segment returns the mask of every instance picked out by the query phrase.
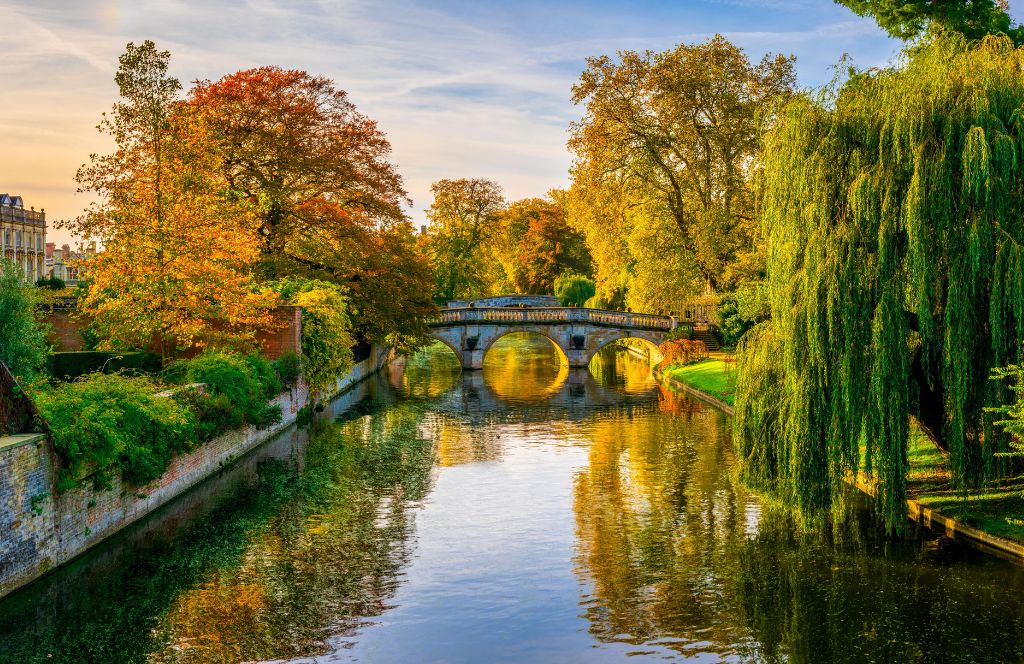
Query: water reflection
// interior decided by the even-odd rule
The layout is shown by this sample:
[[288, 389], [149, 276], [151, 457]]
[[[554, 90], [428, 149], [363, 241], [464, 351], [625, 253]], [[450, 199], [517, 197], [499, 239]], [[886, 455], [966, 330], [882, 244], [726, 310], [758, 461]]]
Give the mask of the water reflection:
[[526, 333], [509, 333], [498, 339], [486, 353], [482, 370], [483, 380], [489, 391], [500, 399], [515, 405], [542, 402], [559, 392], [569, 373], [568, 362], [554, 342], [538, 334]]
[[1020, 661], [1024, 656], [1024, 576], [1018, 568], [964, 551], [928, 535], [893, 541], [879, 537], [857, 510], [836, 532], [800, 535], [785, 512], [766, 504], [736, 482], [728, 422], [720, 412], [657, 387], [642, 359], [609, 348], [586, 370], [567, 370], [547, 340], [520, 336], [493, 350], [484, 371], [461, 372], [451, 351], [422, 353], [392, 373], [366, 382], [329, 409], [308, 431], [294, 430], [119, 538], [0, 603], [0, 662], [230, 662], [283, 659], [368, 662], [617, 661], [629, 658], [765, 661]]

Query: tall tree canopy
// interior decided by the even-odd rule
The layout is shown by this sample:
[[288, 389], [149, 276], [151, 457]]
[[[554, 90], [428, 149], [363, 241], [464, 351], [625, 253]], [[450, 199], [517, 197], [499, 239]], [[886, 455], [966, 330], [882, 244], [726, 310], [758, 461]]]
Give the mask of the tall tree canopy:
[[[577, 157], [573, 167], [573, 224], [584, 229], [591, 240], [623, 233], [620, 226], [646, 223], [645, 217], [667, 222], [663, 241], [695, 267], [705, 285], [717, 290], [743, 279], [755, 262], [752, 180], [760, 159], [760, 136], [780, 101], [790, 96], [794, 83], [793, 59], [769, 55], [754, 66], [740, 49], [718, 34], [704, 43], [679, 46], [667, 52], [620, 52], [617, 59], [605, 56], [591, 58], [573, 92], [573, 102], [586, 106], [584, 118], [571, 126], [570, 147]], [[599, 268], [599, 289], [609, 291], [608, 277]], [[630, 219], [629, 211], [639, 207], [647, 208], [640, 219]], [[645, 268], [627, 259], [621, 262], [636, 272]], [[600, 261], [600, 249], [593, 243], [590, 251]]]
[[481, 178], [441, 179], [432, 185], [434, 200], [426, 215], [431, 223], [426, 241], [428, 253], [433, 264], [436, 282], [433, 295], [439, 303], [457, 297], [475, 297], [488, 292], [488, 278], [489, 266], [484, 248], [497, 231], [501, 214], [506, 205], [502, 189], [496, 182]]
[[1010, 37], [1018, 44], [1024, 43], [1024, 27], [1013, 25], [1007, 12], [1008, 6], [1006, 0], [835, 0], [861, 16], [871, 16], [893, 37], [906, 40], [919, 37], [932, 27], [959, 33], [970, 39], [979, 39], [989, 34], [1004, 34]]
[[736, 411], [737, 436], [751, 476], [778, 487], [799, 506], [814, 510], [836, 503], [843, 477], [862, 468], [877, 479], [878, 505], [891, 528], [904, 524], [909, 417], [914, 416], [949, 452], [954, 484], [961, 487], [998, 473], [1006, 436], [994, 430], [982, 407], [1007, 401], [1006, 387], [987, 379], [993, 367], [1020, 361], [1024, 324], [1024, 176], [1020, 154], [1024, 143], [1024, 50], [1014, 48], [1009, 39], [989, 37], [979, 43], [948, 35], [914, 48], [898, 67], [854, 75], [835, 95], [817, 99], [799, 98], [790, 105], [765, 145], [763, 222], [769, 234], [768, 285], [772, 319], [746, 338], [741, 355]]
[[99, 195], [100, 201], [66, 226], [83, 237], [97, 237], [105, 248], [88, 262], [89, 289], [78, 306], [94, 318], [105, 344], [115, 347], [145, 347], [155, 339], [165, 357], [178, 346], [251, 343], [256, 329], [270, 324], [268, 312], [277, 295], [257, 288], [251, 270], [259, 256], [259, 221], [248, 201], [231, 198], [218, 152], [210, 150], [209, 125], [188, 110], [179, 99], [181, 84], [167, 73], [170, 54], [147, 41], [140, 45], [128, 44], [115, 77], [122, 97], [100, 124], [100, 130], [114, 137], [115, 153], [94, 157], [76, 174], [81, 189]]
[[296, 274], [326, 279], [347, 287], [360, 331], [373, 338], [422, 333], [420, 319], [434, 309], [429, 297], [431, 270], [415, 247], [412, 227], [402, 209], [409, 202], [400, 177], [390, 162], [390, 144], [374, 122], [360, 113], [331, 80], [301, 71], [265, 67], [237, 72], [214, 82], [202, 81], [191, 91], [190, 104], [211, 130], [212, 146], [220, 153], [233, 194], [256, 205], [260, 222], [262, 271], [268, 277]]

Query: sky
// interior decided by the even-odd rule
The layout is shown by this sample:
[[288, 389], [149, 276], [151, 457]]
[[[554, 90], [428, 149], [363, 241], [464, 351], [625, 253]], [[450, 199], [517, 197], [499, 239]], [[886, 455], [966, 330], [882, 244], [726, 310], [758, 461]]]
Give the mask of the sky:
[[[74, 172], [92, 153], [108, 151], [110, 143], [94, 129], [102, 113], [115, 102], [117, 58], [127, 42], [150, 39], [172, 54], [171, 73], [185, 83], [198, 79], [215, 79], [240, 69], [264, 65], [302, 69], [332, 78], [364, 114], [377, 121], [392, 143], [394, 161], [415, 204], [408, 212], [418, 227], [430, 202], [430, 183], [442, 178], [485, 177], [501, 183], [509, 199], [542, 195], [551, 188], [567, 186], [571, 157], [566, 148], [569, 123], [582, 114], [571, 102], [571, 87], [585, 66], [585, 58], [625, 50], [661, 50], [721, 33], [738, 44], [756, 61], [768, 52], [795, 55], [800, 86], [817, 87], [831, 80], [833, 66], [845, 52], [859, 68], [888, 64], [900, 47], [872, 23], [827, 0], [528, 1], [404, 0], [0, 0], [0, 24], [5, 34], [0, 54], [0, 193], [22, 194], [26, 205], [46, 209], [48, 222], [77, 216], [90, 199], [76, 192]], [[67, 231], [50, 230], [49, 240], [70, 241]]]

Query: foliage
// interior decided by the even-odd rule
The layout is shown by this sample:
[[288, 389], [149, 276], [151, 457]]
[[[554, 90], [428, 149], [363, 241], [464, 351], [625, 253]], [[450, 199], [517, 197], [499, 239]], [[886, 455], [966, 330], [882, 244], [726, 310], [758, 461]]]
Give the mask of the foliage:
[[409, 201], [401, 179], [390, 161], [390, 144], [375, 122], [360, 113], [333, 81], [297, 70], [263, 67], [233, 73], [214, 82], [202, 81], [190, 92], [189, 107], [209, 131], [207, 147], [219, 156], [220, 166], [233, 198], [256, 203], [261, 275], [271, 279], [291, 275], [327, 280], [343, 287], [348, 298], [356, 327], [371, 340], [383, 341], [390, 336], [401, 344], [425, 335], [424, 318], [437, 310], [429, 297], [433, 276], [428, 262], [417, 248], [411, 225], [401, 209]]
[[705, 360], [708, 356], [708, 351], [704, 343], [700, 340], [679, 339], [665, 341], [658, 347], [663, 359], [658, 363], [658, 369], [676, 365], [684, 365]]
[[52, 277], [41, 277], [35, 281], [35, 287], [44, 288], [55, 291], [66, 289], [66, 285], [63, 279], [54, 276]]
[[201, 420], [208, 420], [210, 415], [216, 414], [218, 419], [211, 428], [218, 433], [248, 423], [264, 429], [281, 420], [281, 411], [279, 406], [267, 403], [281, 391], [281, 384], [271, 363], [259, 355], [245, 355], [212, 351], [207, 351], [191, 359], [175, 361], [168, 366], [164, 374], [165, 378], [177, 384], [200, 383], [205, 384], [204, 395], [196, 400], [202, 404], [199, 413]]
[[[636, 244], [649, 255], [656, 252], [674, 267], [646, 280], [644, 302], [649, 308], [659, 296], [652, 294], [666, 283], [675, 283], [677, 292], [699, 293], [704, 285], [716, 289], [737, 283], [759, 272], [761, 259], [754, 238], [752, 181], [761, 159], [761, 131], [774, 120], [774, 108], [791, 94], [795, 81], [792, 58], [768, 56], [753, 66], [741, 50], [719, 35], [701, 44], [679, 46], [663, 53], [622, 51], [616, 60], [606, 56], [588, 58], [586, 70], [573, 89], [573, 102], [586, 105], [584, 118], [571, 126], [570, 149], [575, 153], [570, 196], [570, 222], [585, 233], [590, 251], [598, 262], [598, 291], [608, 298], [614, 290], [629, 288], [633, 274], [645, 275], [649, 261], [635, 259]], [[635, 232], [642, 241], [631, 246], [630, 238]], [[653, 224], [657, 235], [643, 233]]]
[[1006, 0], [946, 0], [942, 2], [931, 0], [835, 0], [840, 4], [845, 5], [860, 16], [872, 16], [884, 30], [894, 37], [905, 40], [919, 37], [931, 27], [961, 33], [967, 38], [978, 39], [990, 34], [1004, 34], [1010, 36], [1018, 46], [1024, 39], [1024, 28], [1012, 25]]
[[554, 282], [554, 292], [562, 306], [584, 306], [596, 293], [596, 283], [591, 279], [578, 273], [566, 272], [559, 276]]
[[756, 324], [765, 320], [769, 317], [767, 295], [763, 282], [746, 283], [740, 288], [733, 292], [721, 294], [717, 307], [718, 326], [722, 342], [725, 346], [736, 346], [744, 334]]
[[583, 235], [569, 225], [566, 216], [564, 191], [552, 190], [546, 199], [534, 198], [512, 202], [501, 214], [495, 231], [485, 249], [485, 259], [492, 264], [494, 273], [489, 280], [489, 293], [551, 294], [558, 275], [568, 272], [589, 275], [592, 270], [592, 261]]
[[161, 361], [158, 355], [145, 352], [128, 352], [79, 351], [75, 352], [57, 352], [48, 354], [46, 364], [48, 373], [55, 379], [62, 381], [69, 381], [84, 375], [96, 372], [106, 373], [129, 372], [155, 373], [161, 370]]
[[915, 47], [897, 68], [854, 74], [835, 95], [794, 100], [766, 142], [763, 215], [770, 242], [767, 284], [772, 320], [749, 331], [742, 342], [736, 413], [736, 437], [750, 475], [778, 488], [785, 498], [810, 513], [840, 504], [842, 480], [859, 469], [863, 445], [866, 471], [875, 476], [878, 508], [890, 530], [904, 527], [909, 416], [914, 415], [949, 451], [953, 485], [961, 490], [1002, 470], [997, 453], [1006, 450], [1006, 436], [994, 430], [982, 406], [1006, 401], [1005, 387], [987, 379], [992, 368], [1019, 361], [1024, 328], [1024, 183], [1019, 171], [1024, 132], [1019, 110], [1024, 102], [1023, 53], [1004, 38], [987, 38], [979, 44], [949, 36]]
[[302, 375], [302, 358], [296, 353], [291, 351], [287, 351], [274, 361], [273, 364], [282, 385], [289, 388], [294, 387], [300, 375]]
[[1007, 403], [987, 408], [986, 412], [1002, 418], [994, 420], [994, 425], [1001, 428], [1010, 434], [1012, 438], [1008, 443], [1008, 450], [1002, 454], [1006, 456], [1024, 457], [1024, 368], [1020, 365], [1011, 365], [1004, 367], [998, 367], [994, 369], [990, 379], [1003, 382], [1009, 385], [1012, 396]]
[[32, 379], [42, 367], [45, 358], [46, 348], [45, 336], [35, 314], [35, 293], [24, 284], [22, 273], [16, 264], [6, 258], [0, 258], [0, 361], [7, 365], [12, 374], [16, 377]]
[[276, 282], [275, 287], [289, 302], [303, 309], [301, 342], [303, 375], [313, 393], [328, 393], [335, 387], [337, 378], [348, 372], [353, 365], [352, 348], [355, 344], [345, 296], [335, 284], [315, 280], [287, 279]]
[[434, 299], [439, 303], [458, 297], [474, 297], [484, 294], [487, 289], [486, 263], [483, 252], [485, 243], [496, 233], [500, 214], [506, 205], [500, 185], [492, 181], [478, 178], [474, 179], [440, 180], [432, 184], [433, 202], [426, 214], [431, 223], [426, 240], [426, 251], [432, 261], [435, 277]]
[[209, 127], [179, 102], [180, 83], [168, 75], [169, 53], [158, 51], [151, 40], [140, 45], [128, 44], [115, 77], [122, 97], [98, 127], [116, 141], [116, 151], [109, 155], [95, 156], [76, 173], [80, 189], [100, 198], [83, 215], [63, 225], [82, 237], [97, 237], [103, 242], [105, 250], [89, 258], [89, 286], [78, 308], [93, 319], [105, 349], [140, 348], [156, 343], [162, 357], [167, 358], [178, 348], [199, 345], [251, 346], [256, 329], [271, 325], [269, 310], [275, 303], [273, 295], [255, 288], [249, 269], [259, 255], [259, 224], [248, 202], [223, 195], [231, 183], [222, 176], [223, 160], [210, 147]]
[[39, 389], [33, 395], [37, 407], [49, 425], [55, 447], [65, 462], [60, 472], [59, 487], [66, 490], [90, 473], [99, 485], [109, 482], [109, 473], [115, 469], [129, 482], [141, 486], [160, 476], [169, 464], [174, 453], [190, 451], [195, 443], [195, 418], [191, 411], [173, 399], [156, 396], [157, 387], [149, 378], [95, 373], [74, 382]]

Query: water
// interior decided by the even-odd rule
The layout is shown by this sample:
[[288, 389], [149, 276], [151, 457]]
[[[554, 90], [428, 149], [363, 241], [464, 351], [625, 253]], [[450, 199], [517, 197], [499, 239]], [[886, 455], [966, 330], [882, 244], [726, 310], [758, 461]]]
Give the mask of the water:
[[1024, 570], [922, 532], [895, 541], [879, 536], [864, 511], [833, 532], [802, 533], [786, 515], [737, 482], [727, 419], [717, 411], [657, 386], [643, 361], [613, 348], [600, 354], [588, 371], [566, 369], [549, 341], [516, 335], [507, 337], [489, 353], [484, 371], [461, 374], [448, 351], [425, 352], [343, 396], [308, 430], [294, 429], [116, 539], [0, 603], [0, 662], [228, 662], [274, 660], [309, 662], [495, 662], [782, 661], [807, 662], [1024, 661]]

